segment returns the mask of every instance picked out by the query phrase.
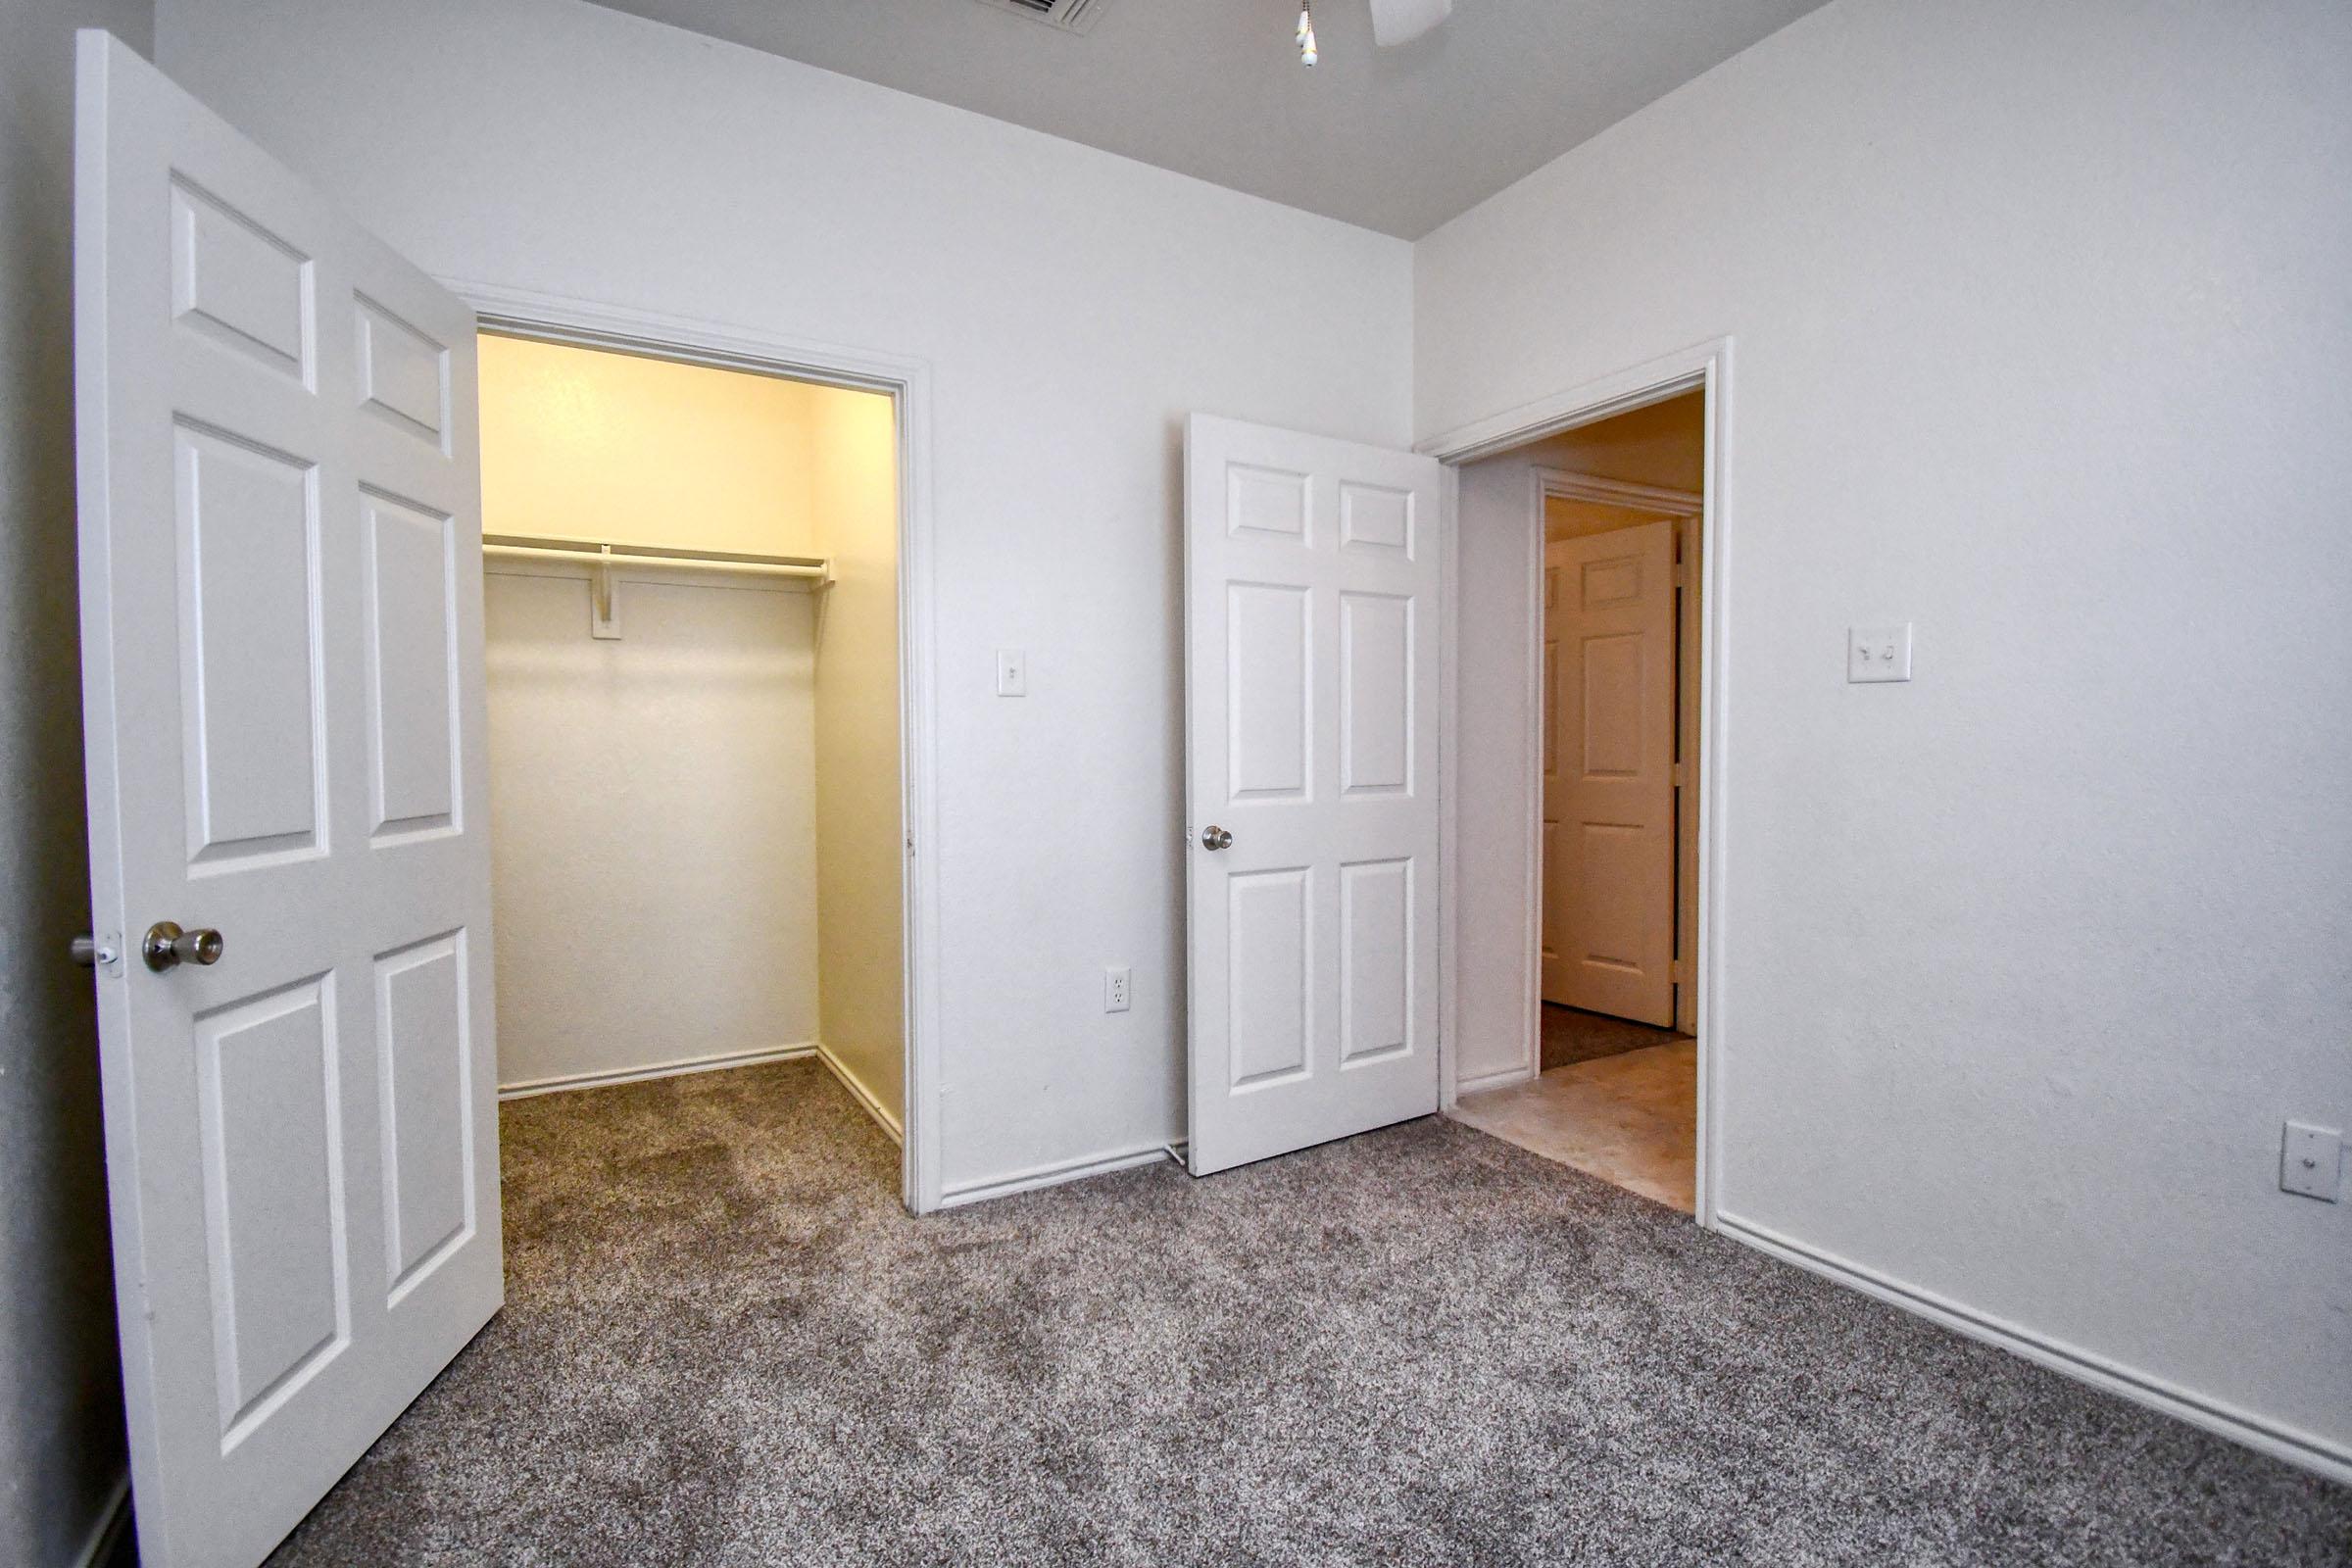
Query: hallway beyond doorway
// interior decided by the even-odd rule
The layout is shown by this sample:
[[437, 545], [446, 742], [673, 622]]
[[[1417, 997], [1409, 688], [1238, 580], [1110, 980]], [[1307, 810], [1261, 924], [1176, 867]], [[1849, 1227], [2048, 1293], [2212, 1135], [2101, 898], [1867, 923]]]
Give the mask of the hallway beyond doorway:
[[[1663, 1041], [1544, 1069], [1536, 1079], [1461, 1098], [1452, 1112], [1455, 1119], [1541, 1155], [1571, 1166], [1688, 1214], [1694, 1209], [1696, 1045], [1691, 1038], [1586, 1013], [1575, 1017], [1641, 1030]], [[1573, 1011], [1546, 1006], [1546, 1057], [1552, 1036], [1550, 1013]]]

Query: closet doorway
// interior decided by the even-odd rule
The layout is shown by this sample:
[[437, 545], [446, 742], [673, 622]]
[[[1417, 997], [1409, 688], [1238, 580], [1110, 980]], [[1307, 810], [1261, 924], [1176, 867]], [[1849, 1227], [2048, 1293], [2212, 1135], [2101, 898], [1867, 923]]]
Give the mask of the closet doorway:
[[826, 1113], [870, 1118], [876, 1178], [896, 1162], [907, 1202], [920, 1207], [905, 1147], [908, 1115], [911, 801], [904, 564], [904, 401], [888, 387], [805, 377], [748, 360], [486, 322], [479, 339], [484, 609], [500, 1099], [526, 1100], [540, 1137], [558, 1122], [603, 1138], [612, 1122], [782, 1100], [827, 1100]]

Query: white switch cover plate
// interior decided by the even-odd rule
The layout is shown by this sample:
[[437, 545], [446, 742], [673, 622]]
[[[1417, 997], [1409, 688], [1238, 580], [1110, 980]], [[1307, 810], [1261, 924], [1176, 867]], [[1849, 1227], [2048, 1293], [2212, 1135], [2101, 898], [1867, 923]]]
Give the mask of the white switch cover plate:
[[2342, 1137], [2340, 1130], [2291, 1122], [2284, 1125], [2279, 1185], [2282, 1190], [2333, 1202], [2339, 1200]]
[[996, 691], [1000, 697], [1021, 697], [1026, 695], [1026, 659], [1023, 650], [1001, 649], [997, 651], [996, 677]]
[[1106, 966], [1104, 973], [1103, 1007], [1105, 1012], [1122, 1012], [1131, 1009], [1131, 970], [1127, 965]]
[[1912, 677], [1912, 627], [1908, 624], [1849, 627], [1848, 683], [1883, 682], [1908, 682]]

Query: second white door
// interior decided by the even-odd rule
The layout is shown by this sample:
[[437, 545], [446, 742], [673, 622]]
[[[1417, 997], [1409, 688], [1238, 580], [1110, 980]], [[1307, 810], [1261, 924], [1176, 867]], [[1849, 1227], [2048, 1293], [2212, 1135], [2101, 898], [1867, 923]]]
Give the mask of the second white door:
[[1661, 521], [1547, 544], [1545, 563], [1544, 843], [1544, 997], [1569, 1005], [1664, 1026], [1674, 1023], [1675, 798], [1673, 786], [1676, 655], [1673, 521]]
[[1203, 1174], [1437, 1110], [1440, 466], [1430, 458], [1196, 415], [1187, 436], [1190, 1168]]

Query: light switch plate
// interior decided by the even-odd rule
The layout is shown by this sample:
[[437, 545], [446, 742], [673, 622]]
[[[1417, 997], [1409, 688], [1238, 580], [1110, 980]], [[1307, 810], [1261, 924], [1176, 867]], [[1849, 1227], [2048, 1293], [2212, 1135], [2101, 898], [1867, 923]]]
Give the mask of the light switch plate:
[[1021, 697], [1026, 695], [1026, 660], [1024, 651], [1010, 649], [999, 649], [996, 658], [996, 692], [1000, 697]]
[[2342, 1131], [2288, 1121], [2283, 1130], [2280, 1175], [2281, 1190], [2332, 1202], [2339, 1200]]
[[1906, 682], [1912, 678], [1912, 627], [1909, 622], [1898, 625], [1861, 626], [1849, 627], [1848, 683]]

